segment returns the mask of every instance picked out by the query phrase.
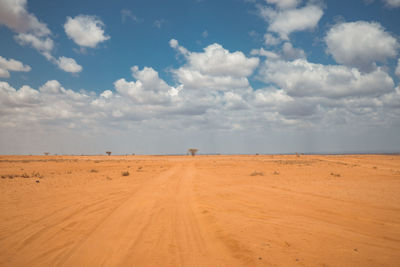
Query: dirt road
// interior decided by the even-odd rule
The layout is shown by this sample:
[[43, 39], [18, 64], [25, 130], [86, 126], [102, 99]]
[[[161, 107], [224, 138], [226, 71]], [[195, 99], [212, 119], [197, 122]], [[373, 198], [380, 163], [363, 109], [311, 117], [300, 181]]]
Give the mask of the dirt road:
[[[400, 259], [400, 156], [364, 156], [221, 156], [175, 157], [127, 156], [93, 157], [54, 156], [50, 157], [24, 156], [1, 156], [0, 162], [0, 266], [298, 266], [398, 266]], [[121, 172], [130, 172], [124, 177]]]

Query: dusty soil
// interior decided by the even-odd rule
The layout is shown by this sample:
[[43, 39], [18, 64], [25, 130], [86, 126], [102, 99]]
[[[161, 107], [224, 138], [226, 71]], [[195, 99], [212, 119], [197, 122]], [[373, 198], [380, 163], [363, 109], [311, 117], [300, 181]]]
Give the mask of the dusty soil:
[[[0, 266], [400, 266], [400, 156], [389, 155], [305, 156], [253, 156], [0, 156]], [[130, 172], [124, 177], [121, 172]]]

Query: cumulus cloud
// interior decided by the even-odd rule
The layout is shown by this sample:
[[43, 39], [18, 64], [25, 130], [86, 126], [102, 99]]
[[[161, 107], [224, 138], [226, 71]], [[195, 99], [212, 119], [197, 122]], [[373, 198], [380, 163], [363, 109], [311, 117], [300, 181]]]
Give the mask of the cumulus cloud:
[[0, 3], [0, 25], [3, 24], [15, 31], [19, 33], [25, 33], [29, 32], [39, 37], [48, 35], [51, 33], [46, 24], [39, 21], [34, 14], [28, 13], [26, 8], [27, 4], [27, 0], [22, 0], [12, 1], [2, 0]]
[[252, 49], [250, 53], [251, 55], [256, 56], [261, 56], [266, 57], [270, 59], [276, 59], [280, 58], [280, 55], [272, 51], [266, 50], [263, 48], [259, 48], [261, 49]]
[[182, 85], [176, 88], [168, 85], [165, 81], [160, 78], [158, 74], [154, 69], [148, 67], [144, 67], [141, 71], [137, 65], [131, 68], [132, 72], [132, 76], [137, 80], [135, 81], [129, 82], [124, 79], [120, 79], [114, 82], [114, 85], [117, 92], [124, 96], [126, 96], [136, 103], [141, 104], [152, 104], [150, 105], [165, 104], [171, 102], [173, 98], [177, 96], [182, 88]]
[[396, 39], [387, 32], [385, 30], [379, 23], [375, 22], [356, 21], [358, 22], [341, 23], [336, 25], [329, 30], [325, 38], [328, 53], [332, 55], [336, 62], [349, 66], [356, 67], [364, 71], [370, 71], [376, 68], [376, 62], [383, 62], [388, 58], [396, 57], [399, 46], [399, 44]]
[[219, 44], [212, 44], [206, 47], [203, 52], [191, 52], [179, 45], [177, 41], [172, 39], [169, 44], [185, 57], [187, 63], [182, 67], [173, 71], [173, 72], [180, 83], [184, 84], [185, 88], [210, 88], [223, 90], [231, 88], [239, 88], [248, 87], [249, 85], [247, 77], [251, 75], [259, 63], [259, 59], [254, 57], [248, 58], [242, 52], [238, 51], [232, 53], [225, 49]]
[[293, 61], [267, 61], [260, 67], [260, 79], [267, 83], [274, 83], [287, 92], [289, 96], [298, 97], [318, 97], [337, 98], [363, 96], [379, 96], [392, 91], [394, 87], [394, 83], [392, 79], [386, 72], [379, 68], [372, 72], [368, 73], [361, 73], [358, 69], [337, 65], [326, 65], [311, 63], [304, 59], [298, 59]]
[[285, 42], [282, 47], [282, 55], [284, 59], [288, 60], [292, 60], [300, 58], [306, 58], [305, 53], [302, 49], [298, 48], [294, 48], [292, 44], [289, 42]]
[[281, 44], [281, 39], [279, 37], [275, 37], [274, 35], [270, 33], [266, 33], [264, 36], [264, 41], [266, 46], [274, 46], [279, 44], [280, 42]]
[[68, 16], [64, 25], [64, 29], [68, 37], [74, 41], [78, 45], [83, 47], [87, 47], [94, 48], [100, 43], [110, 39], [110, 36], [106, 35], [104, 31], [104, 24], [101, 20], [94, 16], [83, 15], [79, 15], [73, 18]]
[[14, 37], [17, 42], [21, 45], [28, 45], [32, 47], [38, 51], [43, 55], [49, 60], [53, 58], [52, 54], [53, 46], [54, 48], [54, 43], [52, 39], [48, 37], [38, 37], [33, 34], [27, 33], [20, 33]]
[[269, 23], [268, 30], [270, 32], [274, 32], [279, 34], [280, 38], [284, 40], [288, 40], [289, 36], [292, 32], [308, 30], [314, 29], [317, 25], [323, 14], [322, 8], [316, 5], [311, 4], [297, 9], [293, 9], [275, 10], [267, 6], [263, 6], [259, 7], [259, 11], [261, 16]]
[[67, 72], [73, 73], [77, 73], [82, 71], [82, 66], [81, 66], [78, 64], [76, 62], [73, 58], [70, 58], [62, 56], [57, 60], [57, 65], [58, 63], [59, 68]]
[[10, 71], [28, 72], [32, 69], [31, 68], [29, 65], [25, 65], [21, 62], [17, 60], [13, 59], [7, 59], [0, 56], [0, 78], [9, 78], [10, 76], [9, 70]]
[[[17, 1], [0, 1], [0, 25], [2, 24], [8, 27], [18, 33], [13, 37], [17, 43], [23, 46], [30, 46], [42, 54], [45, 58], [65, 71], [74, 73], [82, 70], [82, 67], [72, 58], [61, 57], [57, 60], [53, 55], [54, 42], [50, 36], [52, 32], [48, 29], [47, 25], [39, 21], [35, 15], [28, 12], [27, 9], [27, 0], [19, 0]], [[4, 71], [4, 67], [0, 71], [0, 75], [9, 76], [8, 72]]]

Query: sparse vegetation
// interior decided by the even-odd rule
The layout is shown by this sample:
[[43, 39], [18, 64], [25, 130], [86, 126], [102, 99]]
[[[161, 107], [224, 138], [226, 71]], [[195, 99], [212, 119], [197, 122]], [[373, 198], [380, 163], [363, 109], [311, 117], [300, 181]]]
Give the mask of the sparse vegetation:
[[43, 176], [38, 172], [32, 172], [31, 176], [33, 177], [42, 178]]
[[331, 174], [329, 175], [336, 177], [338, 177], [342, 176], [338, 173], [331, 172]]
[[28, 178], [31, 177], [27, 174], [25, 173], [20, 176], [20, 177], [24, 178]]
[[261, 172], [254, 171], [254, 172], [249, 175], [252, 176], [264, 176], [264, 174], [265, 173]]
[[94, 169], [90, 169], [92, 170], [90, 172], [94, 173], [98, 173], [98, 170]]
[[125, 176], [129, 176], [130, 175], [129, 171], [124, 171], [120, 173], [122, 174], [120, 175]]
[[188, 154], [189, 152], [192, 156], [196, 156], [195, 155], [198, 151], [198, 149], [194, 148], [190, 148], [189, 150], [188, 148]]

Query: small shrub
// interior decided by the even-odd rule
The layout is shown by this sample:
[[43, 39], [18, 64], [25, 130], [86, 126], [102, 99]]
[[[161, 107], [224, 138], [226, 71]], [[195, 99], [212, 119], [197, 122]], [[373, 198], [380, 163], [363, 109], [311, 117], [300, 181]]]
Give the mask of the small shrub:
[[140, 170], [141, 172], [143, 167], [141, 166], [139, 166], [137, 170], [140, 172]]
[[90, 172], [94, 173], [98, 173], [98, 170], [94, 169], [93, 168]]
[[189, 152], [192, 156], [196, 156], [195, 155], [198, 151], [198, 149], [192, 148], [190, 149], [188, 149], [188, 154]]
[[24, 178], [28, 178], [31, 177], [27, 174], [25, 173], [20, 176], [20, 177]]
[[106, 153], [109, 157], [110, 156], [112, 152], [110, 151], [106, 151]]
[[331, 172], [331, 174], [329, 175], [336, 177], [340, 177], [341, 175], [340, 174]]
[[125, 171], [120, 173], [122, 174], [120, 175], [125, 176], [129, 176], [130, 175], [129, 171]]
[[265, 173], [261, 172], [254, 171], [254, 172], [249, 175], [252, 176], [263, 176], [264, 174]]
[[41, 173], [37, 172], [32, 172], [31, 176], [34, 177], [42, 178], [43, 176], [39, 174]]
[[279, 175], [280, 173], [278, 171], [274, 171], [273, 175], [274, 174], [275, 175]]

